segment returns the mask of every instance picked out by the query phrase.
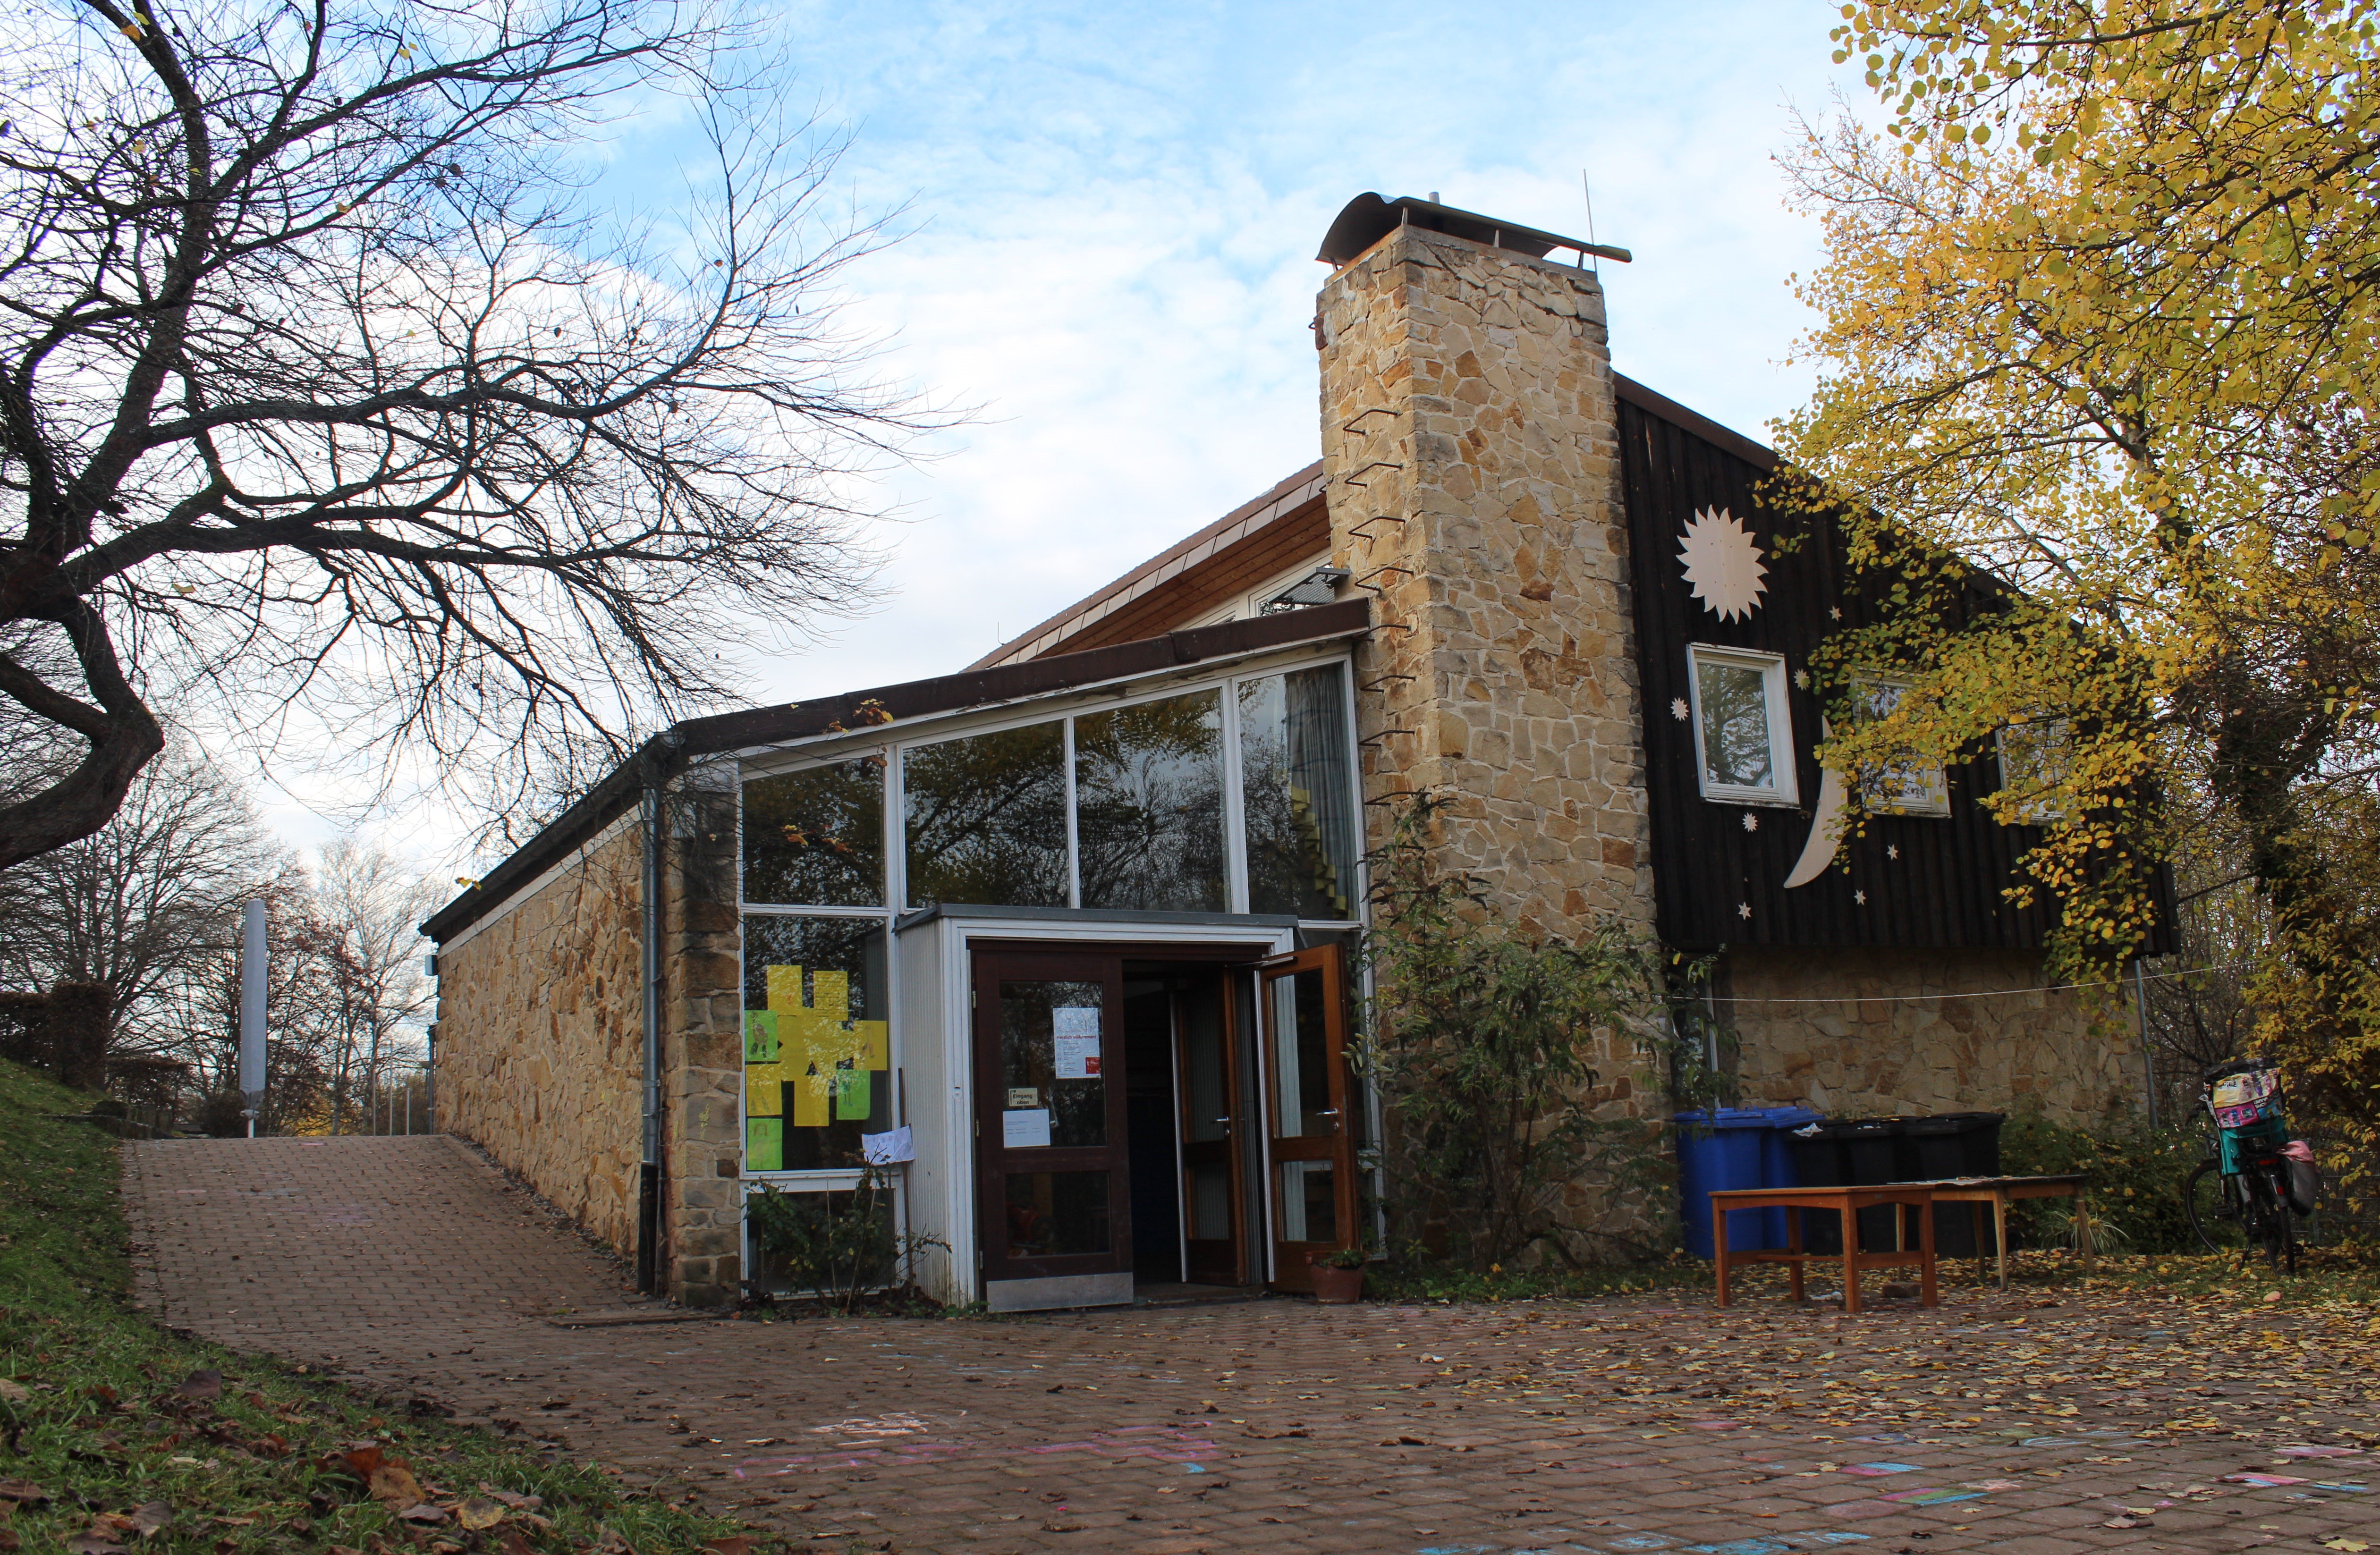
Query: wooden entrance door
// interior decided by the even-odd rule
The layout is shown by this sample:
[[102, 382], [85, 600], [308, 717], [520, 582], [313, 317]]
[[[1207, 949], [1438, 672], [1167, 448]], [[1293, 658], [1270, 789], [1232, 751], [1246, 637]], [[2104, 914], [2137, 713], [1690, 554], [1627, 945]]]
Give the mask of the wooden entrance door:
[[1267, 1165], [1272, 1214], [1274, 1284], [1286, 1290], [1311, 1290], [1310, 1256], [1360, 1243], [1354, 1124], [1346, 1055], [1347, 1016], [1342, 953], [1337, 945], [1325, 945], [1258, 966], [1262, 1075], [1269, 1129]]
[[1209, 972], [1187, 979], [1174, 996], [1176, 1090], [1179, 1102], [1185, 1282], [1241, 1286], [1248, 1282], [1241, 1158], [1246, 1125], [1240, 1117], [1241, 1079], [1235, 1025], [1232, 1014], [1231, 978], [1245, 973]]
[[1133, 1268], [1123, 1032], [1121, 959], [1109, 954], [977, 954], [973, 963], [975, 1062], [978, 1101], [979, 1213], [986, 1282], [1124, 1275]]

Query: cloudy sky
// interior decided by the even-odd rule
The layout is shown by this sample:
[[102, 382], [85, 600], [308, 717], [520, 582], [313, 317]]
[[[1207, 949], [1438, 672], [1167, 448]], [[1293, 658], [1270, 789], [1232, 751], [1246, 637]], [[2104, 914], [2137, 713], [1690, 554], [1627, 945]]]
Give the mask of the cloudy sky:
[[[1584, 237], [1581, 170], [1593, 181], [1596, 237], [1633, 249], [1634, 264], [1603, 266], [1618, 368], [1753, 436], [1802, 394], [1805, 375], [1783, 362], [1802, 322], [1788, 279], [1814, 261], [1815, 231], [1785, 209], [1774, 155], [1791, 140], [1792, 110], [1828, 106], [1830, 6], [1798, 0], [1530, 4], [1014, 4], [1010, 2], [791, 5], [780, 18], [803, 99], [851, 135], [836, 191], [863, 212], [899, 211], [903, 239], [849, 273], [851, 322], [884, 337], [883, 374], [975, 415], [859, 494], [893, 516], [880, 531], [892, 554], [874, 613], [808, 643], [756, 636], [751, 690], [759, 700], [787, 700], [950, 671], [1291, 473], [1318, 452], [1311, 302], [1326, 273], [1312, 257], [1332, 214], [1355, 193], [1414, 194]], [[698, 147], [659, 114], [613, 140], [601, 192], [638, 204], [677, 199]], [[377, 821], [440, 875], [477, 871], [464, 818], [418, 804]], [[272, 818], [296, 844], [326, 835], [327, 796], [267, 793]]]

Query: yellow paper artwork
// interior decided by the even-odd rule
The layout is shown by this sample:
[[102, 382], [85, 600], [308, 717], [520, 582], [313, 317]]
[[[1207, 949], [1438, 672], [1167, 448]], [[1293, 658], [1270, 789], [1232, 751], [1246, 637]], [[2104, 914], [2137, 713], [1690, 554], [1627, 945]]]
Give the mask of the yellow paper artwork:
[[748, 1117], [771, 1117], [781, 1115], [783, 1109], [782, 1086], [786, 1077], [783, 1064], [771, 1063], [747, 1065], [746, 1111]]
[[[775, 1049], [777, 1082], [792, 1087], [790, 1124], [796, 1127], [825, 1127], [832, 1119], [865, 1120], [871, 1112], [875, 1088], [869, 1072], [890, 1070], [889, 1025], [883, 1021], [850, 1021], [848, 973], [813, 968], [806, 999], [802, 966], [770, 966], [765, 969], [770, 1024], [774, 1027]], [[776, 1085], [759, 1080], [760, 1064], [747, 1067], [747, 1115], [763, 1115], [758, 1096], [763, 1087], [774, 1094]], [[747, 1058], [754, 1051], [747, 1036]]]

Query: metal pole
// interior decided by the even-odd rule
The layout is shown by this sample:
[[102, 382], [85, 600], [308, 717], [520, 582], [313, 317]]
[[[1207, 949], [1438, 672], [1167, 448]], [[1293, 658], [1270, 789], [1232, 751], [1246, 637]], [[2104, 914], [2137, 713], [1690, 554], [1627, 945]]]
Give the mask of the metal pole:
[[249, 1137], [255, 1137], [257, 1119], [261, 1112], [266, 1078], [266, 1024], [268, 947], [268, 915], [265, 902], [253, 899], [245, 905], [239, 967], [240, 978], [240, 1011], [237, 1075]]
[[2157, 1124], [2157, 1105], [2155, 1073], [2146, 1013], [2143, 966], [2142, 958], [2136, 956], [2134, 964], [2136, 1019], [2143, 1050], [2146, 1092], [2147, 1121], [2153, 1129]]

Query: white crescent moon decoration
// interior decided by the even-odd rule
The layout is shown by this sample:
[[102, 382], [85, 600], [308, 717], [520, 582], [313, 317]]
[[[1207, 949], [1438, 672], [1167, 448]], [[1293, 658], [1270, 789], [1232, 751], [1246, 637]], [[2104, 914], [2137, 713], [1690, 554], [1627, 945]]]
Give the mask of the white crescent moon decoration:
[[[1823, 875], [1837, 855], [1840, 840], [1837, 822], [1846, 802], [1842, 775], [1831, 767], [1822, 767], [1822, 777], [1810, 832], [1800, 857], [1784, 882], [1785, 890], [1806, 885]], [[1822, 739], [1831, 736], [1828, 723], [1822, 718]]]
[[1758, 608], [1765, 591], [1763, 553], [1747, 529], [1724, 508], [1715, 511], [1701, 508], [1683, 528], [1679, 555], [1694, 597], [1724, 621], [1747, 618]]

